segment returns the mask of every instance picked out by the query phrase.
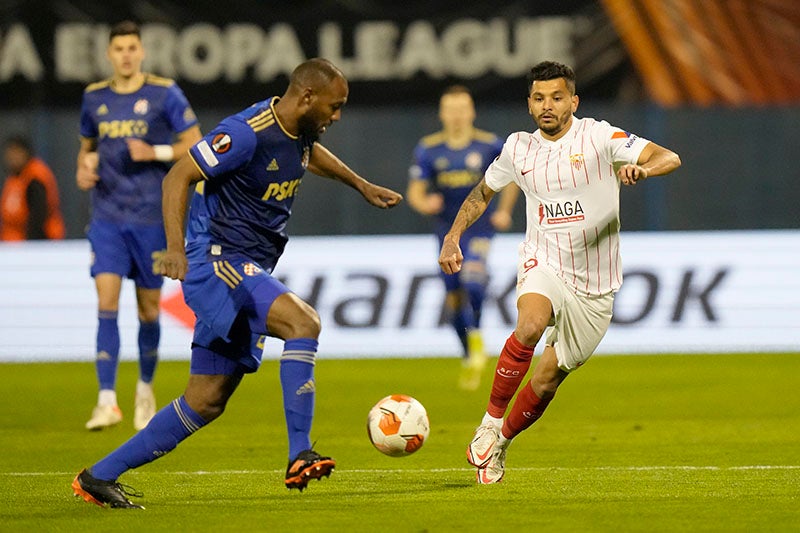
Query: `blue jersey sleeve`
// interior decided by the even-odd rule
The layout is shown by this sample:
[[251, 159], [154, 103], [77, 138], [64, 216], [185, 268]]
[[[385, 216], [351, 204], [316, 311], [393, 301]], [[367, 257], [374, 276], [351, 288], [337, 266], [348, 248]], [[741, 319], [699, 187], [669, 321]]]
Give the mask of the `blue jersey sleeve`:
[[414, 180], [423, 179], [421, 180], [433, 181], [435, 175], [435, 171], [430, 161], [426, 147], [419, 143], [415, 148], [413, 154], [413, 160], [412, 165], [409, 171], [409, 175], [410, 179]]
[[90, 111], [89, 100], [88, 94], [84, 93], [82, 101], [80, 116], [80, 135], [85, 138], [93, 139], [98, 137], [97, 125]]
[[165, 113], [168, 121], [173, 131], [177, 133], [180, 133], [197, 124], [198, 122], [197, 118], [187, 99], [182, 91], [177, 84], [172, 84], [168, 90], [165, 102]]
[[212, 181], [217, 178], [236, 171], [249, 163], [254, 154], [257, 140], [255, 133], [249, 125], [236, 115], [225, 119], [201, 140], [191, 148], [189, 152], [205, 177]]

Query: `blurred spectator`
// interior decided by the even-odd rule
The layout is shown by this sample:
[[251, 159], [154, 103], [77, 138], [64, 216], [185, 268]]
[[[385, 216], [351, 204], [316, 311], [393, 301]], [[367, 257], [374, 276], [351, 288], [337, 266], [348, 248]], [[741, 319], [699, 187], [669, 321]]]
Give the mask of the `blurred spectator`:
[[64, 239], [65, 227], [61, 213], [57, 183], [53, 173], [45, 162], [34, 156], [29, 140], [20, 136], [8, 138], [4, 144], [4, 164], [8, 174], [3, 186], [0, 198], [0, 240], [7, 241], [41, 240], [46, 239]]

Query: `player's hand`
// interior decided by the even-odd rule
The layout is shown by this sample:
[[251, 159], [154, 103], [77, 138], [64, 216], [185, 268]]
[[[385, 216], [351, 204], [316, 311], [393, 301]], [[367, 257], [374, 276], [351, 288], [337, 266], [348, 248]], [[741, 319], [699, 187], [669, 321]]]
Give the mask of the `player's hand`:
[[133, 161], [139, 162], [154, 161], [155, 159], [155, 151], [153, 146], [137, 138], [130, 138], [126, 140], [129, 153]]
[[647, 178], [647, 171], [641, 166], [633, 164], [627, 164], [620, 167], [617, 171], [617, 175], [623, 184], [628, 185], [634, 185], [638, 182]]
[[82, 157], [76, 173], [76, 182], [79, 188], [80, 189], [86, 191], [92, 189], [100, 179], [97, 170], [99, 163], [99, 157], [97, 152], [87, 152]]
[[188, 261], [184, 252], [167, 250], [162, 257], [160, 268], [161, 274], [172, 279], [183, 281], [188, 270]]
[[368, 183], [366, 187], [362, 190], [362, 194], [367, 201], [374, 206], [386, 209], [398, 205], [403, 199], [402, 195], [390, 189], [370, 183]]
[[457, 240], [449, 239], [445, 237], [441, 250], [439, 258], [439, 263], [440, 267], [445, 274], [455, 274], [461, 270], [463, 259], [463, 255]]
[[444, 208], [444, 198], [442, 194], [438, 193], [432, 193], [425, 195], [424, 200], [420, 206], [419, 212], [424, 215], [436, 215], [442, 212]]
[[511, 228], [512, 222], [512, 218], [510, 214], [504, 211], [499, 210], [492, 213], [490, 218], [490, 222], [495, 229], [499, 231], [506, 231]]

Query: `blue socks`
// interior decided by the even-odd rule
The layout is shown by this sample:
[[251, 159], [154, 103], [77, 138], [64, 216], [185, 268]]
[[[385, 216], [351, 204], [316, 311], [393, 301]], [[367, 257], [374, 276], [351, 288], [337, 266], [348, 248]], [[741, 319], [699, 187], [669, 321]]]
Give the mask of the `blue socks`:
[[191, 409], [183, 396], [182, 396], [158, 411], [145, 428], [103, 459], [91, 467], [91, 475], [98, 479], [109, 481], [115, 481], [120, 475], [128, 470], [144, 465], [171, 451], [183, 440], [208, 423], [203, 418]]
[[283, 394], [283, 399], [289, 442], [289, 460], [295, 458], [300, 452], [311, 448], [310, 433], [313, 417], [315, 397], [314, 366], [318, 340], [309, 338], [299, 338], [286, 340], [280, 362], [280, 378]]
[[158, 348], [160, 337], [160, 322], [157, 320], [153, 322], [140, 322], [138, 338], [139, 356], [139, 368], [141, 381], [145, 383], [151, 383], [153, 379], [158, 359]]
[[115, 390], [115, 385], [120, 345], [120, 336], [117, 321], [117, 311], [99, 311], [98, 316], [98, 325], [96, 345], [97, 349], [96, 360], [96, 371], [100, 389], [106, 389]]

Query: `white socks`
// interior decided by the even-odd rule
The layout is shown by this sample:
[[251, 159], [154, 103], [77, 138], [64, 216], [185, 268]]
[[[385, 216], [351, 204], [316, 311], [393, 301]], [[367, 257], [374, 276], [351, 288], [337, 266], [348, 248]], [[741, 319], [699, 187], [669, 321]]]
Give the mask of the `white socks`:
[[107, 389], [100, 389], [98, 396], [98, 405], [117, 406], [117, 398], [115, 390]]

